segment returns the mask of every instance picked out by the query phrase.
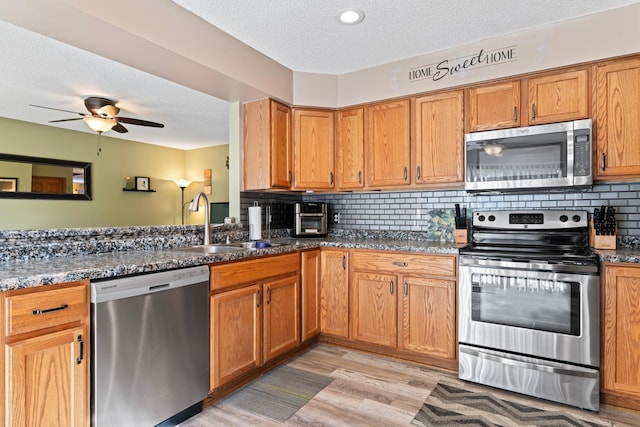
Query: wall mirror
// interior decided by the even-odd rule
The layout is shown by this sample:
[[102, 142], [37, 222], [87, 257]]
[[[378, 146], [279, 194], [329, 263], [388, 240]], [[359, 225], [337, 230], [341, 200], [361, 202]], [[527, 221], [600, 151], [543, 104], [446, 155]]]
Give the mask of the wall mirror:
[[0, 198], [39, 199], [70, 200], [92, 200], [91, 183], [91, 163], [6, 154], [0, 153]]

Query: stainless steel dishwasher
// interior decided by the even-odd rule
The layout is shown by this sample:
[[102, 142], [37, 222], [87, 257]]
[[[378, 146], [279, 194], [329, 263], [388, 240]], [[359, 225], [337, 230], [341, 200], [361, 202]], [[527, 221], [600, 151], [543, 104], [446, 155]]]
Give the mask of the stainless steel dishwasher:
[[209, 268], [202, 266], [95, 282], [91, 283], [92, 357], [92, 384], [91, 407], [92, 425], [98, 427], [174, 425], [202, 410], [202, 401], [209, 393], [209, 317], [208, 312]]

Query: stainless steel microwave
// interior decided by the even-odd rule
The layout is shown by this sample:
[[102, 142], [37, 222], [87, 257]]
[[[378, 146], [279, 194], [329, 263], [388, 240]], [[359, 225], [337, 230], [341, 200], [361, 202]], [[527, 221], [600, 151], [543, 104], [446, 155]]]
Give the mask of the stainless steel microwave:
[[587, 188], [592, 185], [592, 119], [584, 119], [575, 121], [491, 131], [478, 132], [465, 135], [465, 190], [471, 192], [492, 191], [496, 192], [535, 189], [554, 189]]
[[323, 236], [327, 235], [327, 207], [326, 203], [305, 202], [295, 203], [294, 220], [294, 233], [296, 237], [302, 237]]

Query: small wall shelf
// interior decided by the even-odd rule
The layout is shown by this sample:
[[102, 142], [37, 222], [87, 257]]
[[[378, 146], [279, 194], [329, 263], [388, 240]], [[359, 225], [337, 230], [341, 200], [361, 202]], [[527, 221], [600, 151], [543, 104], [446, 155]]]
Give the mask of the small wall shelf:
[[153, 189], [147, 190], [143, 190], [129, 189], [123, 188], [122, 191], [129, 192], [144, 192], [148, 193], [152, 192], [156, 192], [156, 190], [151, 190]]

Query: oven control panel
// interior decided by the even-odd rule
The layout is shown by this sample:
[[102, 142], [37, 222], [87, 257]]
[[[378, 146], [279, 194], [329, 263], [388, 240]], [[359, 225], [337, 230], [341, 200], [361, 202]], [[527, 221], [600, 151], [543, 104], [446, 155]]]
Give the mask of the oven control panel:
[[509, 211], [483, 211], [475, 212], [473, 216], [473, 225], [482, 228], [513, 229], [560, 229], [588, 227], [588, 216], [586, 211], [568, 210], [549, 210], [527, 211]]

